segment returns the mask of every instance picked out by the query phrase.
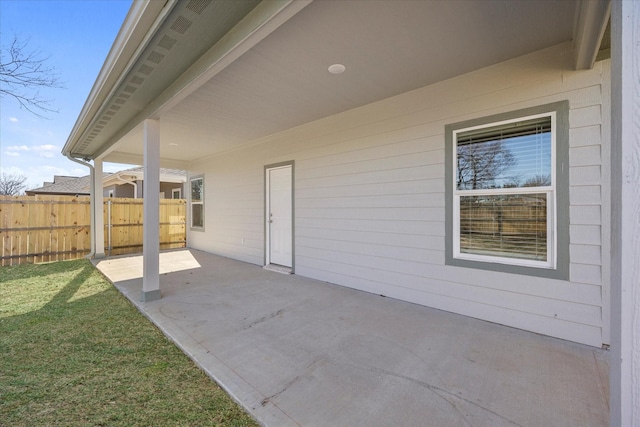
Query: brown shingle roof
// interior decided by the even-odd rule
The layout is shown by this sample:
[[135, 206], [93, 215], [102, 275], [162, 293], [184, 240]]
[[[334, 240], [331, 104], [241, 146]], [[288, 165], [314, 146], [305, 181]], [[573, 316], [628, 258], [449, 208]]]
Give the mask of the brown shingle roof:
[[43, 194], [60, 195], [89, 195], [90, 179], [90, 175], [80, 177], [64, 177], [65, 179], [60, 180], [56, 179], [54, 183], [46, 183], [45, 186], [25, 191], [27, 195]]

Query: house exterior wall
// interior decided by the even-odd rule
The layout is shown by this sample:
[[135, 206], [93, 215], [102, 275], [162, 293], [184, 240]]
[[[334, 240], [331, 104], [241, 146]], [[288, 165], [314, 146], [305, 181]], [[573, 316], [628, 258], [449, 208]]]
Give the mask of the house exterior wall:
[[134, 186], [130, 184], [122, 184], [120, 185], [116, 185], [115, 188], [115, 197], [128, 198], [134, 198], [135, 196]]
[[180, 189], [181, 191], [181, 197], [184, 198], [184, 193], [183, 184], [179, 183], [161, 182], [160, 185], [160, 193], [164, 193], [164, 198], [171, 199], [172, 197], [172, 190], [175, 189]]
[[109, 194], [112, 190], [114, 198], [116, 196], [116, 192], [115, 185], [110, 186], [104, 187], [103, 188], [103, 197], [109, 197]]
[[143, 198], [144, 196], [144, 181], [142, 180], [135, 180], [134, 182], [136, 183], [137, 189], [137, 198]]
[[123, 184], [119, 185], [114, 185], [103, 188], [103, 197], [109, 197], [109, 192], [113, 190], [113, 197], [126, 198], [134, 198], [134, 187], [130, 184]]
[[129, 198], [134, 198], [135, 196], [135, 191], [136, 193], [134, 186], [130, 184], [124, 184], [115, 186], [116, 187], [116, 191], [115, 193], [116, 197]]
[[[609, 342], [609, 157], [609, 60], [598, 62], [592, 70], [572, 71], [570, 46], [565, 44], [435, 84], [261, 139], [235, 151], [191, 164], [191, 175], [204, 174], [205, 232], [189, 230], [188, 246], [259, 265], [264, 264], [264, 165], [294, 160], [295, 270], [296, 274], [531, 331], [596, 346]], [[558, 220], [569, 228], [570, 254], [569, 281], [445, 265], [445, 125], [565, 100], [569, 101], [570, 218]]]
[[[113, 197], [130, 198], [134, 198], [134, 187], [130, 184], [124, 183], [124, 184], [108, 186], [103, 188], [103, 196], [108, 198], [109, 191], [113, 191]], [[181, 183], [160, 182], [160, 193], [164, 194], [164, 198], [168, 199], [172, 198], [172, 189], [181, 189], [181, 193], [183, 198], [185, 197], [184, 188], [184, 184]], [[136, 182], [137, 186], [138, 198], [143, 198], [143, 180], [138, 180]]]

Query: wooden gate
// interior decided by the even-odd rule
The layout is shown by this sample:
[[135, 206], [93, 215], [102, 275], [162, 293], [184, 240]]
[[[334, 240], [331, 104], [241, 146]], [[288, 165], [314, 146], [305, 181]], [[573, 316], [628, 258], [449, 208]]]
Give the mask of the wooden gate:
[[[104, 219], [105, 229], [105, 250], [108, 255], [116, 255], [142, 252], [143, 242], [143, 199], [115, 198], [105, 199]], [[159, 225], [160, 249], [184, 248], [186, 244], [186, 202], [182, 199], [160, 199], [160, 221]]]

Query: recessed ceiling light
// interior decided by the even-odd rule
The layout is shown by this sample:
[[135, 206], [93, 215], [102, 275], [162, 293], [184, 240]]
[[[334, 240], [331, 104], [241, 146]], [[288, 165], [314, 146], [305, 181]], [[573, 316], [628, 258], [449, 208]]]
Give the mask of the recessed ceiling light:
[[346, 69], [346, 67], [344, 65], [340, 64], [334, 64], [328, 67], [328, 71], [332, 74], [342, 74]]
[[176, 143], [170, 143], [167, 145], [172, 146], [178, 146], [178, 144]]

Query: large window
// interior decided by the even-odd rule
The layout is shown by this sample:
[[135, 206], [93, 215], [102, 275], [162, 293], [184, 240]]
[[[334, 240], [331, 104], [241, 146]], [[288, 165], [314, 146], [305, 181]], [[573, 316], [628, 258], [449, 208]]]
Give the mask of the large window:
[[543, 116], [526, 118], [467, 129], [454, 131], [456, 172], [454, 203], [454, 222], [455, 230], [454, 257], [461, 258], [492, 261], [553, 268], [555, 264], [554, 249], [554, 202], [555, 198], [553, 164], [555, 113]]
[[[518, 116], [508, 115], [448, 126], [448, 160], [451, 169], [447, 173], [449, 196], [449, 227], [448, 263], [482, 268], [487, 264], [512, 266], [506, 271], [521, 272], [516, 268], [557, 270], [559, 249], [566, 246], [564, 229], [559, 238], [558, 229], [558, 171], [565, 168], [557, 168], [558, 156], [558, 112], [556, 107], [544, 112]], [[568, 223], [567, 212], [561, 208], [563, 222]], [[562, 172], [562, 182], [568, 173]], [[564, 110], [560, 121], [565, 120]]]
[[191, 193], [190, 203], [191, 205], [191, 228], [200, 229], [204, 228], [204, 177], [196, 177], [190, 179]]

